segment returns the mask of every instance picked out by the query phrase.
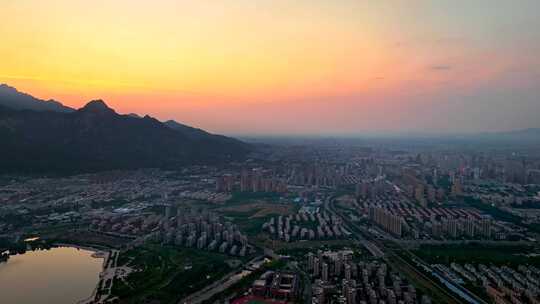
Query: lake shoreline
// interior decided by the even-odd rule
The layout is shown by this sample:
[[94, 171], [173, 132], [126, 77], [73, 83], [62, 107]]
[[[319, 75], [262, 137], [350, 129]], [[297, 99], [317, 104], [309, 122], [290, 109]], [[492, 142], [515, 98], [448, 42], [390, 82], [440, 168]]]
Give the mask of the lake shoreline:
[[[42, 258], [47, 256], [47, 253], [40, 253], [41, 251], [45, 252], [59, 248], [69, 248], [86, 251], [86, 254], [82, 253], [79, 254], [92, 259], [103, 259], [97, 269], [93, 265], [92, 267], [98, 271], [96, 274], [96, 280], [91, 279], [92, 276], [89, 271], [88, 265], [95, 264], [95, 262], [85, 262], [82, 260], [81, 265], [86, 265], [81, 268], [81, 275], [75, 274], [75, 279], [79, 287], [87, 284], [83, 282], [94, 281], [91, 294], [82, 295], [78, 300], [75, 293], [73, 298], [69, 300], [72, 303], [90, 303], [95, 297], [97, 293], [110, 256], [110, 250], [103, 248], [99, 248], [89, 245], [74, 244], [58, 242], [56, 243], [51, 243], [49, 247], [42, 248], [38, 247], [30, 247], [24, 252], [20, 252], [13, 251], [9, 252], [9, 257], [5, 262], [1, 262], [0, 266], [4, 266], [4, 269], [10, 269], [10, 266], [7, 266], [12, 258], [15, 259], [15, 266], [20, 262], [22, 257], [28, 253], [33, 253]], [[11, 294], [17, 302], [19, 297], [23, 298], [23, 294], [15, 292]], [[78, 273], [76, 269], [75, 271], [68, 271], [68, 276], [73, 277], [74, 273]], [[62, 269], [64, 265], [62, 261], [59, 261], [57, 268]], [[35, 258], [23, 258], [23, 260], [30, 261]], [[53, 276], [53, 281], [58, 280], [58, 276]], [[84, 288], [83, 286], [80, 292], [84, 294]], [[79, 277], [84, 278], [83, 281], [78, 280]], [[69, 255], [77, 256], [78, 254], [74, 253]], [[26, 299], [26, 301], [33, 302], [33, 299], [31, 300]], [[63, 292], [59, 289], [59, 295]], [[5, 273], [5, 277], [7, 278], [7, 273]], [[66, 254], [65, 251], [61, 254]], [[35, 303], [42, 303], [38, 301]], [[16, 271], [19, 272], [20, 268]], [[36, 284], [42, 284], [41, 282]], [[54, 288], [50, 290], [54, 291]]]
[[91, 295], [76, 302], [78, 304], [89, 304], [94, 302], [99, 290], [98, 290], [102, 283], [103, 278], [107, 271], [107, 266], [109, 262], [109, 258], [111, 257], [111, 249], [106, 251], [101, 248], [92, 247], [87, 245], [81, 245], [65, 243], [55, 243], [52, 245], [59, 247], [66, 247], [75, 248], [79, 250], [86, 250], [94, 253], [90, 256], [93, 258], [98, 258], [103, 259], [101, 270], [98, 276], [98, 280], [93, 290]]

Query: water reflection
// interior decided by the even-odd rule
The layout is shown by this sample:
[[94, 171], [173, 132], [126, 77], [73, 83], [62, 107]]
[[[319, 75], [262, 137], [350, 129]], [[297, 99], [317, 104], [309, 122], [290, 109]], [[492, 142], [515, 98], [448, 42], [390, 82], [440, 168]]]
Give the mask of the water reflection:
[[7, 262], [0, 264], [0, 292], [2, 304], [16, 304], [25, 303], [29, 304], [46, 303], [71, 304], [90, 296], [98, 282], [99, 274], [102, 268], [103, 259], [92, 257], [92, 251], [70, 247], [59, 247], [48, 250], [28, 251], [24, 254], [11, 256]]

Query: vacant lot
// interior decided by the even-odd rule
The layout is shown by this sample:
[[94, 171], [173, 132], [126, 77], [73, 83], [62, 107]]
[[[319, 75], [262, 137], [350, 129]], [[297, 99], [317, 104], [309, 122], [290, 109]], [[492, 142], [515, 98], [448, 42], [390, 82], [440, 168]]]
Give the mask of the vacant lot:
[[244, 232], [252, 236], [257, 234], [261, 231], [261, 227], [271, 216], [287, 215], [292, 214], [297, 212], [299, 206], [292, 203], [275, 193], [270, 193], [258, 192], [252, 193], [249, 192], [245, 193], [233, 193], [233, 197], [223, 206], [217, 208], [213, 208], [213, 210], [228, 218], [240, 228]]
[[223, 207], [216, 210], [222, 212], [226, 215], [239, 216], [243, 215], [252, 218], [256, 218], [265, 217], [269, 215], [287, 215], [293, 212], [295, 208], [293, 205], [285, 204], [271, 203], [260, 201], [241, 205], [234, 206], [228, 207]]

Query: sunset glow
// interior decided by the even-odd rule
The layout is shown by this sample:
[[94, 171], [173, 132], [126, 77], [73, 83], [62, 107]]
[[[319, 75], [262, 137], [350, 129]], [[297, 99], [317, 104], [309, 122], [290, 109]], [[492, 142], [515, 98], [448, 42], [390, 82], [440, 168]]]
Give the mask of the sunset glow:
[[351, 134], [371, 132], [405, 132], [423, 129], [438, 132], [462, 132], [540, 127], [537, 115], [540, 111], [540, 31], [528, 29], [540, 28], [538, 1], [501, 2], [496, 6], [490, 1], [234, 1], [157, 1], [7, 0], [0, 3], [0, 81], [40, 98], [58, 100], [71, 107], [80, 107], [91, 99], [102, 98], [120, 113], [148, 114], [163, 120], [172, 119], [216, 132], [231, 134]]

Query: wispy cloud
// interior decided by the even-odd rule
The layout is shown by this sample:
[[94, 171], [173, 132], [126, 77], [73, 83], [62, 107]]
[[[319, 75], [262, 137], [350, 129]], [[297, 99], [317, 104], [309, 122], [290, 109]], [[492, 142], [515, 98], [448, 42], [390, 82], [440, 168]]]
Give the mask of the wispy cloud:
[[428, 67], [430, 68], [428, 69], [435, 71], [444, 71], [449, 70], [453, 67], [449, 65], [432, 65]]

